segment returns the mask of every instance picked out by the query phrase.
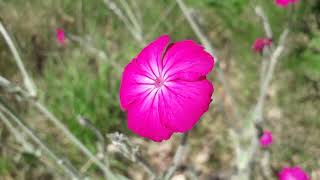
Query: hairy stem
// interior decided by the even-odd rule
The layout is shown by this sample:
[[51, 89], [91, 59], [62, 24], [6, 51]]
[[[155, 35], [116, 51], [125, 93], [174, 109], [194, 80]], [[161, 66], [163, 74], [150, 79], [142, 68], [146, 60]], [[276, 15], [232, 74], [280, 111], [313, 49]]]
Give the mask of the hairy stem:
[[164, 180], [169, 180], [177, 170], [181, 164], [182, 159], [185, 157], [187, 151], [187, 147], [188, 133], [186, 133], [182, 135], [180, 143], [175, 153], [172, 163], [167, 169], [164, 175]]

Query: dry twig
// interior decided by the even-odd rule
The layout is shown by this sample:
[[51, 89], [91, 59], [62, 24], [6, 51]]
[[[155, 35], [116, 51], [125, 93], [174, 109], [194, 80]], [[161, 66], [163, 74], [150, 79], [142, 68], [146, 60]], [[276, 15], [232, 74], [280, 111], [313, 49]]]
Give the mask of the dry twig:
[[0, 20], [0, 31], [9, 47], [9, 48], [13, 55], [17, 65], [23, 77], [23, 81], [26, 88], [31, 96], [34, 97], [37, 95], [37, 90], [35, 85], [32, 79], [28, 74], [23, 63], [21, 58], [13, 42], [5, 28], [1, 22]]

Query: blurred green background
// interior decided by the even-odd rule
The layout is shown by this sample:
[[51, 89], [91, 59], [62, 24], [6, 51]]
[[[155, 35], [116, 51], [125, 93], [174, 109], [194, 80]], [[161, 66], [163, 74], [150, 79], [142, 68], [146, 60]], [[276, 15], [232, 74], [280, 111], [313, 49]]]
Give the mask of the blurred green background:
[[[140, 51], [142, 45], [134, 39], [124, 24], [114, 12], [110, 10], [103, 0], [0, 0], [0, 18], [14, 40], [25, 64], [39, 89], [39, 98], [91, 151], [96, 151], [96, 135], [80, 125], [75, 118], [79, 115], [86, 117], [104, 134], [119, 131], [129, 135], [141, 146], [142, 151], [149, 154], [151, 158], [158, 153], [164, 153], [163, 157], [171, 156], [176, 143], [176, 137], [159, 145], [139, 138], [127, 130], [125, 115], [119, 108], [118, 91], [122, 68]], [[285, 52], [276, 70], [275, 78], [269, 91], [265, 115], [268, 120], [264, 127], [272, 130], [275, 135], [275, 144], [270, 148], [272, 169], [276, 171], [283, 166], [299, 164], [310, 173], [319, 173], [320, 169], [320, 43], [320, 0], [303, 0], [294, 7], [294, 14], [290, 14], [291, 10], [277, 7], [272, 0], [186, 0], [185, 2], [201, 27], [212, 43], [233, 89], [236, 99], [241, 105], [241, 112], [248, 113], [248, 109], [256, 100], [259, 82], [259, 68], [261, 61], [260, 55], [252, 52], [251, 47], [256, 37], [265, 37], [261, 21], [255, 14], [253, 8], [255, 4], [261, 4], [268, 15], [277, 43], [279, 35], [287, 23], [289, 16], [294, 16], [293, 24]], [[224, 172], [232, 167], [232, 149], [228, 135], [228, 121], [226, 117], [228, 110], [221, 110], [220, 105], [214, 103], [198, 125], [191, 133], [190, 160], [198, 165], [200, 172], [208, 177]], [[149, 42], [162, 34], [169, 34], [173, 41], [185, 39], [198, 40], [174, 0], [128, 0], [137, 15], [145, 42]], [[20, 154], [14, 139], [0, 122], [0, 179], [52, 179], [54, 173], [47, 169], [42, 162], [27, 154]], [[80, 168], [86, 161], [55, 129], [50, 123], [46, 123], [28, 104], [21, 104], [0, 89], [0, 97], [6, 100], [17, 113], [24, 117], [27, 124], [31, 127], [54, 149], [62, 154], [66, 154]], [[21, 77], [10, 52], [4, 40], [0, 37], [0, 75], [9, 79], [17, 84], [22, 85]], [[136, 179], [132, 172], [135, 169], [128, 166], [128, 161], [116, 155], [111, 163], [112, 168]], [[55, 40], [55, 28], [63, 28], [67, 36], [67, 43], [63, 48]], [[210, 76], [216, 87], [214, 99], [218, 99], [224, 95], [214, 71]], [[87, 173], [98, 179], [102, 175], [92, 166]], [[198, 162], [196, 154], [206, 154], [205, 161]], [[162, 165], [156, 157], [150, 161], [161, 169]], [[166, 146], [170, 147], [162, 152], [157, 152], [158, 146]], [[119, 2], [115, 0], [119, 7], [123, 8]]]

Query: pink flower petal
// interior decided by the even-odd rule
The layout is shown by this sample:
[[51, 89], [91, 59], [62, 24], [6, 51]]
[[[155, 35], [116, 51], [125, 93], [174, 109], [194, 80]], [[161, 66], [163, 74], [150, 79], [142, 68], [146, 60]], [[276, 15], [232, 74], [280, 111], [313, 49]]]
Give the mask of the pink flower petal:
[[296, 167], [286, 167], [281, 170], [278, 175], [278, 179], [281, 180], [310, 180], [310, 178], [308, 174], [302, 169], [298, 166], [294, 166]]
[[155, 79], [158, 77], [163, 66], [162, 63], [162, 57], [166, 47], [169, 45], [170, 39], [168, 35], [164, 35], [159, 37], [159, 38], [152, 42], [141, 51], [141, 52], [136, 58], [142, 69], [148, 73], [148, 75]]
[[149, 92], [147, 91], [154, 87], [149, 87], [159, 75], [161, 73], [158, 71], [162, 70], [162, 54], [169, 43], [170, 39], [168, 35], [163, 35], [151, 43], [147, 46], [138, 54], [137, 58], [135, 58], [126, 66], [122, 76], [120, 92], [120, 105], [123, 110], [127, 109], [127, 106], [131, 103], [140, 95]]
[[172, 130], [176, 132], [184, 132], [190, 130], [198, 121], [205, 111], [206, 112], [208, 110], [211, 100], [211, 96], [213, 92], [213, 85], [208, 80], [204, 79], [200, 81], [191, 82], [183, 81], [173, 81], [165, 83], [165, 88], [162, 88], [160, 93], [160, 115], [162, 124]]
[[163, 61], [164, 67], [162, 75], [165, 79], [169, 80], [180, 79], [189, 81], [193, 81], [203, 77], [207, 75], [212, 69], [214, 65], [214, 60], [210, 54], [204, 51], [203, 47], [197, 44], [191, 40], [184, 40], [186, 41], [181, 41], [173, 44], [168, 48], [167, 52], [164, 57]]
[[126, 66], [122, 76], [120, 92], [120, 105], [123, 110], [126, 110], [130, 104], [134, 102], [139, 96], [139, 95], [143, 95], [148, 93], [154, 88], [150, 84], [154, 82], [150, 76], [149, 78], [149, 74], [141, 69], [136, 59], [134, 59]]
[[281, 7], [285, 7], [289, 5], [290, 1], [291, 0], [277, 0], [275, 1], [277, 5]]
[[122, 109], [128, 112], [128, 128], [138, 135], [148, 138], [154, 141], [160, 141], [168, 139], [175, 132], [184, 132], [191, 129], [208, 109], [213, 91], [213, 85], [206, 79], [206, 75], [211, 71], [214, 65], [214, 60], [208, 53], [204, 51], [203, 47], [189, 40], [176, 43], [169, 46], [169, 36], [165, 35], [152, 42], [146, 47], [126, 66], [122, 77], [120, 89], [120, 104]]
[[286, 7], [291, 4], [293, 4], [299, 2], [299, 0], [275, 0], [275, 2], [278, 6], [282, 7]]
[[140, 136], [145, 137], [158, 142], [164, 140], [166, 140], [170, 138], [173, 132], [162, 125], [160, 121], [159, 108], [159, 95], [156, 93], [159, 93], [159, 89], [155, 89], [149, 92], [151, 93], [139, 97], [141, 98], [132, 104], [128, 110], [128, 128]]

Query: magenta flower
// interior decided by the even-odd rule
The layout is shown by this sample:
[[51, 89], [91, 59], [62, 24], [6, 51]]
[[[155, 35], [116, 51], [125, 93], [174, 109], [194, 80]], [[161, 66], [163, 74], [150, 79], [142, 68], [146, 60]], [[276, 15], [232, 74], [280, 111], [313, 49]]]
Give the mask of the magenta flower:
[[272, 43], [272, 39], [268, 38], [257, 38], [254, 43], [252, 47], [252, 49], [253, 51], [258, 53], [262, 53], [264, 48], [271, 45]]
[[211, 71], [214, 65], [214, 58], [204, 50], [203, 47], [190, 40], [186, 40], [170, 44], [170, 39], [168, 35], [163, 35], [145, 47], [125, 68], [122, 77], [120, 89], [120, 104], [122, 109], [127, 111], [128, 121], [128, 128], [135, 133], [143, 137], [156, 141], [168, 140], [174, 132], [185, 132], [193, 128], [203, 114], [208, 110], [213, 90], [213, 86], [211, 82], [206, 79], [206, 75]]
[[281, 180], [310, 180], [310, 178], [308, 174], [302, 169], [298, 166], [294, 167], [287, 167], [283, 168], [279, 174], [278, 175], [278, 179]]
[[58, 43], [62, 46], [64, 46], [66, 42], [65, 33], [63, 29], [61, 28], [57, 28], [56, 31], [56, 39]]
[[261, 147], [266, 148], [270, 146], [272, 144], [273, 140], [272, 134], [271, 132], [266, 130], [266, 132], [265, 130], [259, 140]]
[[275, 0], [275, 2], [278, 6], [282, 7], [286, 7], [291, 4], [293, 4], [299, 2], [299, 0]]

